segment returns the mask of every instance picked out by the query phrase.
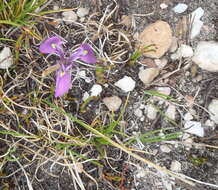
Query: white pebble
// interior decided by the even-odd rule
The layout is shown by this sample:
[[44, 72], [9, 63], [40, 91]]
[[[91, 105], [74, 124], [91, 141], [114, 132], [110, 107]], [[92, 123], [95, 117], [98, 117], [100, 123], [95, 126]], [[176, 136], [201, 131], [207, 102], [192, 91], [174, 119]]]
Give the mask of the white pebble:
[[77, 21], [78, 18], [76, 13], [73, 11], [67, 11], [62, 13], [63, 19], [64, 20], [66, 24], [70, 24]]
[[185, 121], [189, 121], [193, 120], [193, 117], [191, 113], [189, 112], [188, 112], [184, 115], [184, 119]]
[[125, 76], [124, 77], [115, 83], [114, 85], [118, 87], [125, 92], [129, 92], [134, 90], [135, 86], [135, 82], [136, 83], [131, 77]]
[[146, 108], [146, 111], [145, 109], [148, 118], [152, 120], [154, 120], [155, 119], [157, 115], [157, 111], [152, 105], [148, 105]]
[[4, 47], [2, 51], [0, 53], [0, 69], [8, 69], [12, 64], [13, 66], [13, 60], [12, 53], [9, 47]]
[[169, 6], [167, 4], [163, 3], [161, 3], [160, 6], [161, 9], [165, 9]]
[[171, 148], [169, 146], [164, 144], [165, 145], [161, 145], [160, 148], [161, 151], [167, 153], [171, 152]]
[[177, 13], [182, 13], [186, 11], [188, 7], [186, 4], [182, 3], [178, 3], [173, 9], [174, 12]]
[[113, 96], [109, 97], [105, 97], [103, 100], [103, 102], [110, 111], [117, 111], [120, 107], [122, 103], [122, 100], [117, 96]]
[[134, 115], [137, 117], [141, 118], [143, 115], [143, 113], [141, 109], [137, 108], [134, 112]]
[[102, 86], [98, 84], [94, 84], [91, 89], [90, 92], [91, 90], [91, 96], [96, 96], [100, 95], [100, 94], [102, 91]]
[[172, 105], [170, 104], [167, 109], [165, 113], [165, 114], [169, 119], [174, 120], [176, 119], [176, 109], [175, 105]]
[[188, 121], [184, 124], [185, 132], [201, 137], [204, 137], [204, 129], [201, 124], [200, 122], [194, 121]]
[[82, 100], [85, 101], [90, 97], [88, 92], [85, 92], [83, 95], [83, 96]]
[[208, 109], [211, 114], [210, 115], [210, 119], [216, 123], [217, 125], [218, 123], [218, 99], [213, 99], [210, 103], [208, 107]]
[[203, 25], [203, 22], [200, 20], [201, 18], [204, 14], [204, 10], [200, 7], [198, 8], [194, 11], [191, 14], [191, 20], [192, 24], [191, 28], [191, 32], [190, 36], [192, 40], [193, 39], [200, 34], [200, 31]]
[[89, 9], [85, 8], [78, 8], [77, 13], [78, 16], [80, 17], [84, 17], [89, 14]]
[[140, 70], [138, 75], [140, 80], [146, 85], [150, 84], [154, 79], [155, 79], [156, 75], [157, 77], [160, 71], [158, 68], [148, 68], [144, 70]]
[[171, 167], [171, 171], [178, 172], [182, 171], [181, 170], [181, 163], [175, 160], [173, 161], [172, 161], [171, 165], [170, 169]]

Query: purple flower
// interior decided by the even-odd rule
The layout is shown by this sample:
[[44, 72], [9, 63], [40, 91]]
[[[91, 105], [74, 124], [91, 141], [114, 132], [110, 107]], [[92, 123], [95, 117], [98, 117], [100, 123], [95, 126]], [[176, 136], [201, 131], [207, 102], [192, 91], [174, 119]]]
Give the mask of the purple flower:
[[64, 56], [62, 45], [63, 44], [65, 43], [63, 39], [58, 36], [54, 36], [52, 37], [51, 37], [47, 39], [41, 43], [39, 49], [41, 53], [48, 54], [53, 54], [53, 53], [58, 55], [62, 57]]
[[69, 60], [70, 62], [74, 61], [78, 59], [80, 59], [85, 62], [89, 64], [93, 64], [97, 62], [95, 61], [97, 61], [93, 51], [89, 44], [83, 43], [85, 44], [81, 44], [79, 48], [70, 56]]
[[66, 67], [63, 65], [61, 65], [61, 68], [57, 71], [56, 76], [56, 84], [55, 93], [55, 97], [59, 97], [64, 95], [64, 94], [68, 92], [71, 87], [71, 73], [69, 71], [71, 67]]

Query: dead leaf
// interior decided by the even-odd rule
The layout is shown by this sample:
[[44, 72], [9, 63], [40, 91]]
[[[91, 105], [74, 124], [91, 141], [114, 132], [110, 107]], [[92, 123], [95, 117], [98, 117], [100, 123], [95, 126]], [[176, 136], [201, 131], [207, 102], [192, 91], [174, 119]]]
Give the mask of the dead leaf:
[[42, 76], [43, 77], [45, 77], [54, 72], [60, 68], [60, 65], [56, 64], [54, 65], [49, 67], [45, 70], [43, 71]]

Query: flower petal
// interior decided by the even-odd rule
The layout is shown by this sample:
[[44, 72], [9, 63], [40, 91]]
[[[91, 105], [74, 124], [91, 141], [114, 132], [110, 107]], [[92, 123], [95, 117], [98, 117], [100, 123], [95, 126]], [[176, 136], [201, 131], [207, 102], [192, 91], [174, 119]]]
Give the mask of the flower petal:
[[39, 48], [39, 51], [42, 53], [46, 54], [55, 53], [59, 55], [61, 50], [62, 51], [63, 51], [62, 48], [62, 44], [64, 44], [65, 43], [62, 38], [61, 38], [58, 36], [54, 36], [52, 37], [51, 37], [42, 42]]
[[90, 45], [85, 43], [86, 44], [81, 44], [80, 49], [82, 55], [80, 57], [81, 60], [87, 63], [92, 64], [96, 63], [97, 60], [92, 49]]
[[55, 97], [59, 97], [64, 95], [64, 94], [68, 92], [71, 87], [71, 75], [70, 73], [66, 71], [62, 71], [62, 69], [60, 69], [57, 71], [56, 82]]

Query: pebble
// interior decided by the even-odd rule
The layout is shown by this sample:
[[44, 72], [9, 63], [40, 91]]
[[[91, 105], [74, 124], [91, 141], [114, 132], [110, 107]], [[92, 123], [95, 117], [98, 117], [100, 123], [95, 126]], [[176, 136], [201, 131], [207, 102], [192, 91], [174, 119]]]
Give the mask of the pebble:
[[120, 107], [122, 103], [122, 100], [117, 96], [110, 96], [112, 97], [107, 97], [103, 98], [103, 102], [110, 111], [117, 111]]
[[217, 72], [218, 70], [218, 42], [210, 41], [200, 41], [197, 46], [193, 58], [192, 56], [192, 61], [196, 64], [201, 68], [208, 71], [213, 72]]
[[134, 112], [134, 115], [137, 117], [141, 118], [143, 115], [143, 113], [141, 109], [137, 108]]
[[161, 3], [160, 6], [161, 9], [164, 9], [168, 8], [168, 5], [164, 3]]
[[184, 143], [185, 141], [185, 149], [189, 151], [192, 147], [193, 139], [192, 138], [189, 138], [185, 139]]
[[102, 86], [98, 84], [94, 84], [91, 89], [90, 92], [91, 92], [91, 96], [97, 96], [101, 94], [102, 90]]
[[146, 114], [149, 119], [154, 120], [157, 116], [157, 111], [152, 105], [148, 105], [145, 110]]
[[204, 128], [202, 126], [200, 122], [194, 121], [187, 121], [187, 123], [186, 121], [184, 125], [185, 131], [186, 132], [200, 137], [204, 137]]
[[165, 113], [165, 114], [169, 119], [174, 120], [176, 119], [176, 109], [175, 105], [170, 104], [167, 109]]
[[168, 87], [157, 87], [156, 90], [160, 93], [165, 95], [168, 96], [171, 94], [171, 89]]
[[155, 59], [154, 62], [159, 69], [162, 69], [167, 65], [168, 61], [166, 58], [163, 58], [159, 59]]
[[7, 69], [13, 65], [13, 58], [11, 50], [9, 47], [4, 47], [2, 51], [0, 53], [0, 69]]
[[208, 107], [208, 109], [211, 114], [210, 115], [210, 119], [216, 123], [217, 125], [218, 123], [218, 99], [213, 99], [210, 103]]
[[160, 148], [160, 150], [165, 153], [167, 153], [171, 152], [171, 148], [167, 145], [163, 144], [165, 145], [161, 145]]
[[191, 113], [189, 112], [188, 112], [184, 115], [184, 119], [185, 121], [189, 121], [193, 120], [193, 117]]
[[172, 38], [172, 42], [169, 50], [171, 53], [175, 52], [178, 48], [178, 40], [174, 35]]
[[215, 125], [216, 124], [212, 121], [208, 119], [208, 120], [205, 121], [205, 125], [213, 128]]
[[129, 92], [134, 90], [136, 82], [130, 77], [126, 76], [124, 76], [124, 77], [115, 83], [114, 85], [118, 87], [125, 92]]
[[146, 52], [142, 55], [153, 58], [159, 58], [163, 56], [169, 49], [172, 43], [172, 30], [169, 24], [166, 22], [160, 20], [156, 22], [147, 26], [139, 35], [139, 42], [141, 42], [140, 46], [141, 48], [152, 44], [156, 45], [154, 46], [156, 47], [151, 47], [155, 49], [155, 51]]
[[78, 8], [77, 13], [78, 17], [81, 17], [79, 18], [84, 17], [89, 14], [89, 9], [85, 8], [81, 8], [83, 7], [79, 8]]
[[200, 33], [200, 31], [203, 25], [203, 22], [200, 20], [201, 18], [204, 14], [204, 10], [200, 7], [198, 8], [194, 11], [191, 14], [191, 20], [192, 24], [190, 38], [193, 39], [199, 35]]
[[194, 53], [192, 47], [184, 44], [183, 44], [178, 48], [177, 52], [171, 55], [171, 59], [176, 60], [174, 59], [179, 59], [183, 57], [184, 58], [192, 57]]
[[83, 95], [83, 96], [82, 100], [85, 101], [90, 97], [88, 92], [85, 92]]
[[62, 13], [63, 19], [64, 20], [66, 24], [70, 24], [77, 21], [78, 18], [76, 13], [73, 11], [67, 11]]
[[170, 171], [177, 172], [181, 172], [181, 163], [175, 160], [173, 161], [172, 161], [170, 169], [172, 170]]
[[150, 83], [155, 79], [156, 75], [157, 77], [160, 71], [158, 68], [146, 68], [148, 69], [140, 70], [138, 76], [141, 81], [146, 85], [150, 84]]
[[186, 4], [182, 3], [178, 3], [173, 9], [173, 11], [176, 13], [180, 13], [178, 14], [185, 12], [187, 10], [188, 6]]

